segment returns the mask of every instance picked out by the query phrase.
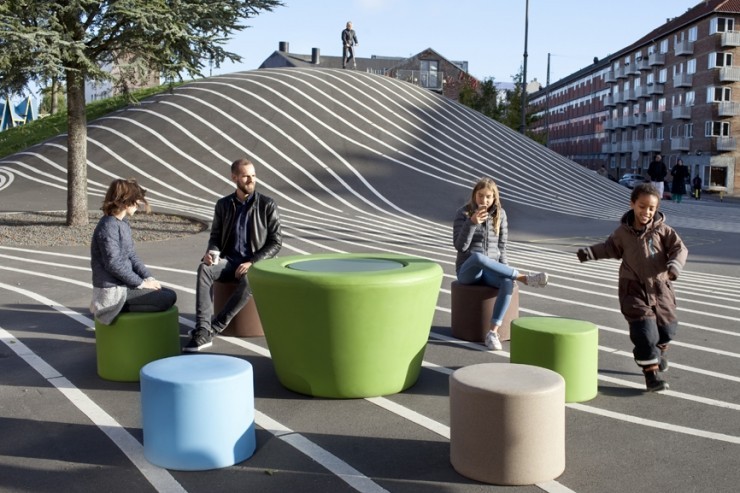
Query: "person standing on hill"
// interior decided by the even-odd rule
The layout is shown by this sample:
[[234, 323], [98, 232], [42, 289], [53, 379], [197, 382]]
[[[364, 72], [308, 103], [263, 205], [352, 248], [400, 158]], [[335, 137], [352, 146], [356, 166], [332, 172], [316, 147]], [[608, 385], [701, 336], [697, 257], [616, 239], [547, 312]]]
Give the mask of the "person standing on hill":
[[662, 159], [662, 155], [658, 152], [655, 156], [653, 161], [649, 164], [648, 171], [648, 176], [650, 177], [651, 183], [659, 192], [661, 199], [663, 198], [664, 190], [664, 181], [668, 171], [666, 166]]
[[342, 67], [345, 68], [350, 59], [353, 63], [353, 67], [356, 69], [356, 63], [354, 51], [354, 46], [359, 44], [355, 31], [352, 29], [353, 25], [351, 21], [347, 22], [346, 27], [341, 33], [341, 37], [343, 45], [342, 58]]

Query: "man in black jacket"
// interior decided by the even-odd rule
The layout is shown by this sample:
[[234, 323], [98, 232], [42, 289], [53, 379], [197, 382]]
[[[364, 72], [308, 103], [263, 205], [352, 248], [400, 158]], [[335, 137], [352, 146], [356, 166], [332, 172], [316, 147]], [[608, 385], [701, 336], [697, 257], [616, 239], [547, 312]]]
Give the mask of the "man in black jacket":
[[356, 63], [354, 55], [354, 46], [359, 44], [355, 32], [352, 28], [352, 22], [347, 22], [346, 27], [341, 33], [341, 37], [343, 45], [343, 68], [346, 68], [346, 64], [352, 59], [354, 69], [356, 67]]
[[[271, 198], [255, 191], [256, 175], [254, 164], [247, 159], [237, 159], [231, 166], [231, 179], [236, 185], [236, 192], [217, 200], [207, 250], [198, 269], [196, 289], [196, 325], [191, 334], [191, 339], [183, 349], [187, 352], [196, 352], [212, 345], [213, 336], [224, 330], [231, 320], [247, 303], [251, 295], [251, 289], [246, 275], [252, 264], [263, 259], [275, 257], [282, 246], [281, 225], [277, 206]], [[234, 282], [239, 285], [218, 314], [213, 314], [212, 286], [214, 281]]]
[[648, 176], [650, 177], [651, 183], [658, 191], [661, 199], [664, 197], [664, 181], [667, 175], [667, 168], [665, 164], [662, 160], [662, 156], [659, 152], [648, 166]]

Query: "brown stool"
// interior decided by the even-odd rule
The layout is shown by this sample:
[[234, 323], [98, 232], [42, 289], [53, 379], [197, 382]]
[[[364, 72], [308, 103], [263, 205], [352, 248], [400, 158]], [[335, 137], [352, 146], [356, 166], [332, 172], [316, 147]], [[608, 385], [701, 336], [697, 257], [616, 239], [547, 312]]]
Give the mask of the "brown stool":
[[[221, 334], [226, 336], [245, 337], [255, 337], [264, 335], [262, 326], [253, 295], [247, 303], [230, 322]], [[214, 282], [213, 290], [214, 292], [214, 313], [218, 313], [223, 307], [228, 299], [238, 286], [234, 283]]]
[[[494, 305], [499, 289], [481, 285], [467, 285], [454, 281], [451, 284], [451, 328], [453, 337], [472, 342], [484, 342], [486, 334], [490, 329], [490, 321]], [[514, 288], [510, 305], [504, 316], [502, 324], [498, 331], [499, 339], [503, 341], [510, 339], [510, 328], [511, 322], [519, 317], [519, 290], [515, 280]]]

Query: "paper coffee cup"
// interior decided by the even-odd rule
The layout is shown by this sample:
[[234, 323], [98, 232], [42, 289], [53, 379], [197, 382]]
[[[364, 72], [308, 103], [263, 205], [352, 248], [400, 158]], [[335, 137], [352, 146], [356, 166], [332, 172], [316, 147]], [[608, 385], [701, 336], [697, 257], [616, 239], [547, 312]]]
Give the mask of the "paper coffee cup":
[[220, 252], [215, 250], [211, 250], [207, 252], [210, 256], [213, 264], [218, 264], [220, 259]]

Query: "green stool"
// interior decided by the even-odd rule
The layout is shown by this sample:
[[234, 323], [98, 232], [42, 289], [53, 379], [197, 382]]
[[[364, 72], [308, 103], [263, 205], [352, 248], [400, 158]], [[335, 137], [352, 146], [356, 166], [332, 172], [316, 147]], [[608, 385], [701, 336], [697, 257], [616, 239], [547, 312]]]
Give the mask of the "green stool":
[[318, 397], [343, 398], [369, 397], [397, 393], [413, 385], [418, 378], [434, 315], [443, 273], [439, 265], [426, 259], [387, 253], [366, 254], [322, 254], [274, 258], [256, 262], [250, 269], [248, 275], [278, 379], [289, 390]]
[[138, 382], [140, 378], [139, 373], [142, 367], [152, 361], [171, 356], [179, 355], [181, 351], [179, 335], [178, 308], [174, 306], [168, 310], [160, 312], [135, 312], [121, 313], [110, 326], [95, 319], [96, 338], [97, 370], [100, 377], [107, 380], [129, 382]]
[[593, 323], [565, 318], [547, 317], [521, 317], [511, 323], [510, 362], [538, 366], [552, 370], [560, 374], [566, 382], [565, 402], [583, 402], [596, 397], [598, 389], [598, 329]]

